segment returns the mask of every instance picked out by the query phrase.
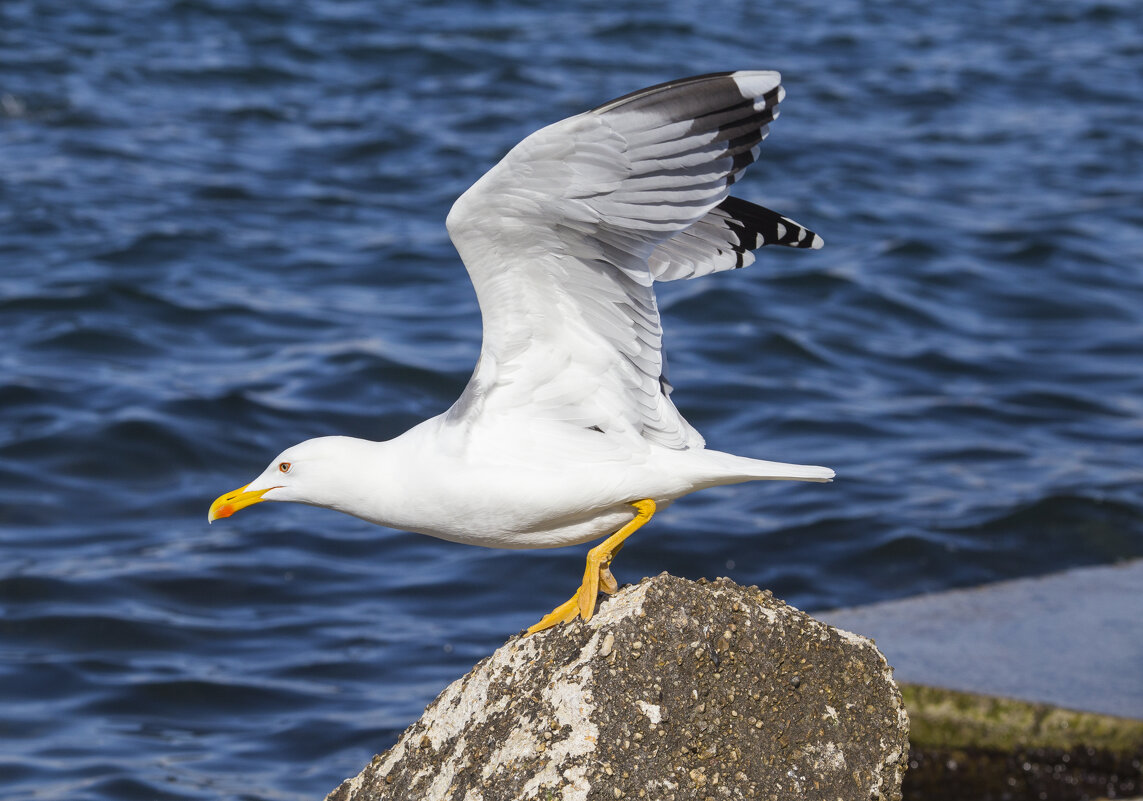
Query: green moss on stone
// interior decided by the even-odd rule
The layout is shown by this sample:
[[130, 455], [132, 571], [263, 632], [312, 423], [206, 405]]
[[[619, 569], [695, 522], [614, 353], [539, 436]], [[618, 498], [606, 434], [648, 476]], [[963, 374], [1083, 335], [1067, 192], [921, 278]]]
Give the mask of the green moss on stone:
[[922, 686], [902, 684], [900, 690], [911, 721], [910, 740], [914, 748], [941, 750], [954, 749], [979, 749], [1004, 752], [1041, 748], [1067, 750], [1078, 748], [1091, 748], [1119, 754], [1137, 754], [1143, 751], [1143, 721], [1066, 710], [1051, 706]]

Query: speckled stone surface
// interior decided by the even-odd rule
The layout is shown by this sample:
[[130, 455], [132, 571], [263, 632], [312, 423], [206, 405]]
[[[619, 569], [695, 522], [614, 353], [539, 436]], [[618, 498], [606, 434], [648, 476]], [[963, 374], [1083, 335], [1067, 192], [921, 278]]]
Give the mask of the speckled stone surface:
[[624, 589], [606, 601], [588, 624], [579, 621], [527, 638], [515, 637], [442, 692], [392, 748], [328, 796], [329, 801], [404, 800], [500, 801], [510, 799], [581, 801], [627, 798], [671, 799], [900, 799], [901, 780], [908, 757], [908, 719], [888, 665], [869, 640], [829, 627], [755, 588], [744, 588], [725, 579], [696, 583], [664, 574]]

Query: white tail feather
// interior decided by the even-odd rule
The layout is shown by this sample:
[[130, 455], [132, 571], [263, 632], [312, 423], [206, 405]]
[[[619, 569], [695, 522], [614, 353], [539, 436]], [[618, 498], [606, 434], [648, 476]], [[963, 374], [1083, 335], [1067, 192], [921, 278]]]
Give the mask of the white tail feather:
[[835, 472], [827, 467], [776, 462], [748, 458], [713, 450], [705, 450], [701, 453], [706, 457], [712, 473], [710, 486], [756, 480], [794, 480], [818, 482], [828, 482], [834, 478]]

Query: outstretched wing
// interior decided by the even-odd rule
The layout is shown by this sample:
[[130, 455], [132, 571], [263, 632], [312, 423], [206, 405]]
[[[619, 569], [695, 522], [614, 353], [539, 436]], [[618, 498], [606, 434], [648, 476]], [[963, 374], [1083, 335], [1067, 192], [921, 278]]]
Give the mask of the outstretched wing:
[[724, 73], [684, 79], [641, 90], [545, 128], [527, 137], [457, 200], [447, 219], [449, 233], [469, 272], [482, 311], [484, 340], [477, 370], [453, 412], [454, 420], [487, 414], [526, 414], [644, 438], [672, 448], [702, 447], [703, 442], [670, 402], [661, 353], [661, 328], [652, 282], [697, 275], [743, 265], [749, 249], [771, 242], [807, 247], [820, 246], [820, 239], [786, 218], [748, 203], [728, 199], [728, 187], [753, 160], [784, 95], [777, 71]]

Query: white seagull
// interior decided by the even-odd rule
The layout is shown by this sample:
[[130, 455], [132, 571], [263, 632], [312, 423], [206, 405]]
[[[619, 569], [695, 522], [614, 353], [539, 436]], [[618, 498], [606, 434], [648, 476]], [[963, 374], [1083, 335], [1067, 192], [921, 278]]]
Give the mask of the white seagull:
[[619, 589], [608, 567], [626, 538], [676, 498], [705, 488], [754, 480], [783, 479], [824, 482], [835, 476], [829, 468], [755, 460], [709, 449], [672, 403], [661, 351], [661, 323], [652, 285], [752, 264], [754, 249], [770, 244], [819, 249], [822, 239], [793, 220], [727, 194], [740, 172], [753, 162], [784, 93], [776, 71], [739, 71], [686, 78], [643, 89], [539, 130], [522, 141], [457, 200], [447, 218], [447, 228], [475, 287], [483, 321], [483, 343], [475, 372], [451, 409], [384, 443], [337, 436], [309, 439], [282, 452], [251, 483], [213, 501], [209, 521], [262, 501], [291, 501], [337, 510], [380, 525], [474, 545], [514, 549], [563, 547], [611, 535], [588, 553], [584, 578], [575, 595], [529, 629], [529, 634], [575, 618], [591, 619], [599, 593]]

